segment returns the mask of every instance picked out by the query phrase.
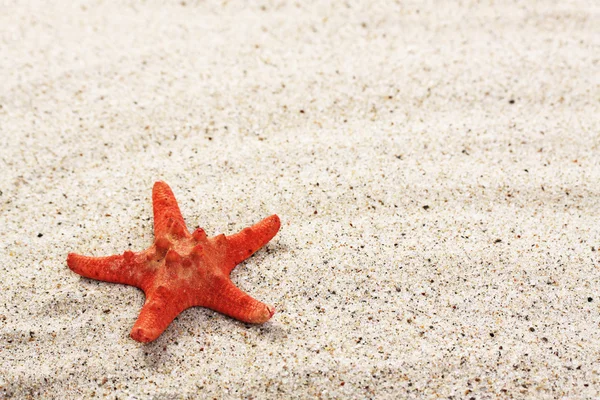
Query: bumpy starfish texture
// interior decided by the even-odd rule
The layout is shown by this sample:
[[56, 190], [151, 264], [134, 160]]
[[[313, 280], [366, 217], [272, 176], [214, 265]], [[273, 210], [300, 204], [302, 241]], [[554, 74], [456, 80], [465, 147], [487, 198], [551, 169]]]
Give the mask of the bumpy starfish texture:
[[154, 184], [152, 198], [153, 202], [155, 242], [150, 248], [138, 253], [126, 251], [121, 255], [105, 257], [88, 257], [72, 253], [67, 258], [68, 268], [85, 277], [103, 281], [126, 284], [142, 289], [146, 296], [146, 301], [131, 332], [131, 338], [141, 342], [150, 342], [159, 337], [179, 313], [192, 306], [200, 306], [208, 308], [245, 322], [262, 323], [270, 319], [275, 311], [274, 307], [255, 300], [232, 283], [229, 276], [234, 267], [249, 257], [272, 239], [280, 229], [280, 221], [277, 215], [273, 215], [231, 236], [219, 235], [208, 239], [203, 229], [199, 228], [189, 234], [173, 193], [167, 184], [159, 181]]

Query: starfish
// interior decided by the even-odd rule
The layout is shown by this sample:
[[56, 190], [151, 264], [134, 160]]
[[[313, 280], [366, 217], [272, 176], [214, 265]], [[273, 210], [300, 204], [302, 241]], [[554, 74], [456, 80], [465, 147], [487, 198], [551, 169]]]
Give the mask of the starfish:
[[235, 266], [245, 260], [271, 240], [281, 227], [278, 215], [272, 215], [232, 236], [219, 235], [209, 239], [201, 227], [189, 234], [173, 192], [165, 182], [159, 181], [154, 184], [152, 193], [155, 241], [148, 249], [140, 252], [125, 251], [122, 255], [103, 257], [89, 257], [71, 253], [67, 256], [67, 266], [81, 276], [103, 281], [125, 284], [137, 287], [144, 291], [146, 300], [130, 334], [133, 339], [140, 342], [149, 342], [158, 338], [181, 312], [193, 306], [202, 306], [248, 323], [263, 323], [270, 319], [275, 311], [274, 307], [257, 301], [236, 287], [230, 279], [230, 274]]

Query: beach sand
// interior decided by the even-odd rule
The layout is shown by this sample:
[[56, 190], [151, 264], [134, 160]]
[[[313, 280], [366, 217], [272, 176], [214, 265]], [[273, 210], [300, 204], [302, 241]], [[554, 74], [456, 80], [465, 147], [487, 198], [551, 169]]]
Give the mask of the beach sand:
[[[0, 398], [474, 398], [590, 398], [600, 396], [600, 43], [600, 8], [595, 1], [481, 2], [360, 2], [214, 1], [44, 2], [3, 1], [0, 26]], [[248, 325], [200, 307], [185, 310], [156, 342], [141, 344], [128, 337], [145, 298], [140, 289], [81, 278], [65, 266], [68, 252], [99, 256], [141, 250], [153, 243], [151, 187], [159, 179], [171, 185], [189, 228], [203, 227], [209, 235], [231, 234], [275, 212], [283, 220], [279, 234], [263, 249], [233, 271], [233, 282], [258, 300], [274, 305], [278, 312], [264, 325]]]

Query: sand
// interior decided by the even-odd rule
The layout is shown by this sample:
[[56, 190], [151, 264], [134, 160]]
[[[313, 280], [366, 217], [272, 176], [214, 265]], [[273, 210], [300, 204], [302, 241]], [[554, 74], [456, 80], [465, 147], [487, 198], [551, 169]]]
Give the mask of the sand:
[[[596, 1], [478, 2], [334, 2], [240, 1], [10, 2], [3, 1], [0, 28], [0, 398], [444, 398], [591, 398], [600, 396], [600, 9]], [[230, 234], [275, 212], [282, 218], [282, 229], [268, 246], [234, 270], [232, 281], [257, 299], [275, 305], [277, 312], [266, 325], [250, 326], [201, 307], [184, 311], [158, 340], [145, 346], [128, 337], [145, 297], [137, 288], [83, 279], [66, 268], [68, 252], [100, 256], [144, 249], [153, 241], [151, 187], [159, 179], [171, 184], [190, 230], [200, 225], [210, 234]]]

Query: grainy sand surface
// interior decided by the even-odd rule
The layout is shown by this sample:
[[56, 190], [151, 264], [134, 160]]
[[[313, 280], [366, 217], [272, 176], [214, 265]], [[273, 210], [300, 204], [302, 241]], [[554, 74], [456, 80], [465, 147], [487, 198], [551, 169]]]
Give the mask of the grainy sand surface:
[[[600, 394], [600, 7], [597, 1], [459, 2], [181, 1], [55, 1], [7, 1], [1, 2], [0, 33], [0, 398], [351, 398], [597, 398]], [[209, 234], [232, 233], [275, 212], [282, 218], [282, 229], [272, 242], [233, 272], [233, 282], [256, 298], [276, 306], [278, 313], [265, 325], [251, 326], [202, 308], [187, 309], [157, 341], [145, 346], [130, 339], [129, 332], [145, 299], [139, 289], [80, 278], [66, 267], [67, 252], [101, 256], [146, 248], [153, 241], [151, 187], [156, 180], [166, 180], [173, 188], [189, 228], [204, 227]]]

